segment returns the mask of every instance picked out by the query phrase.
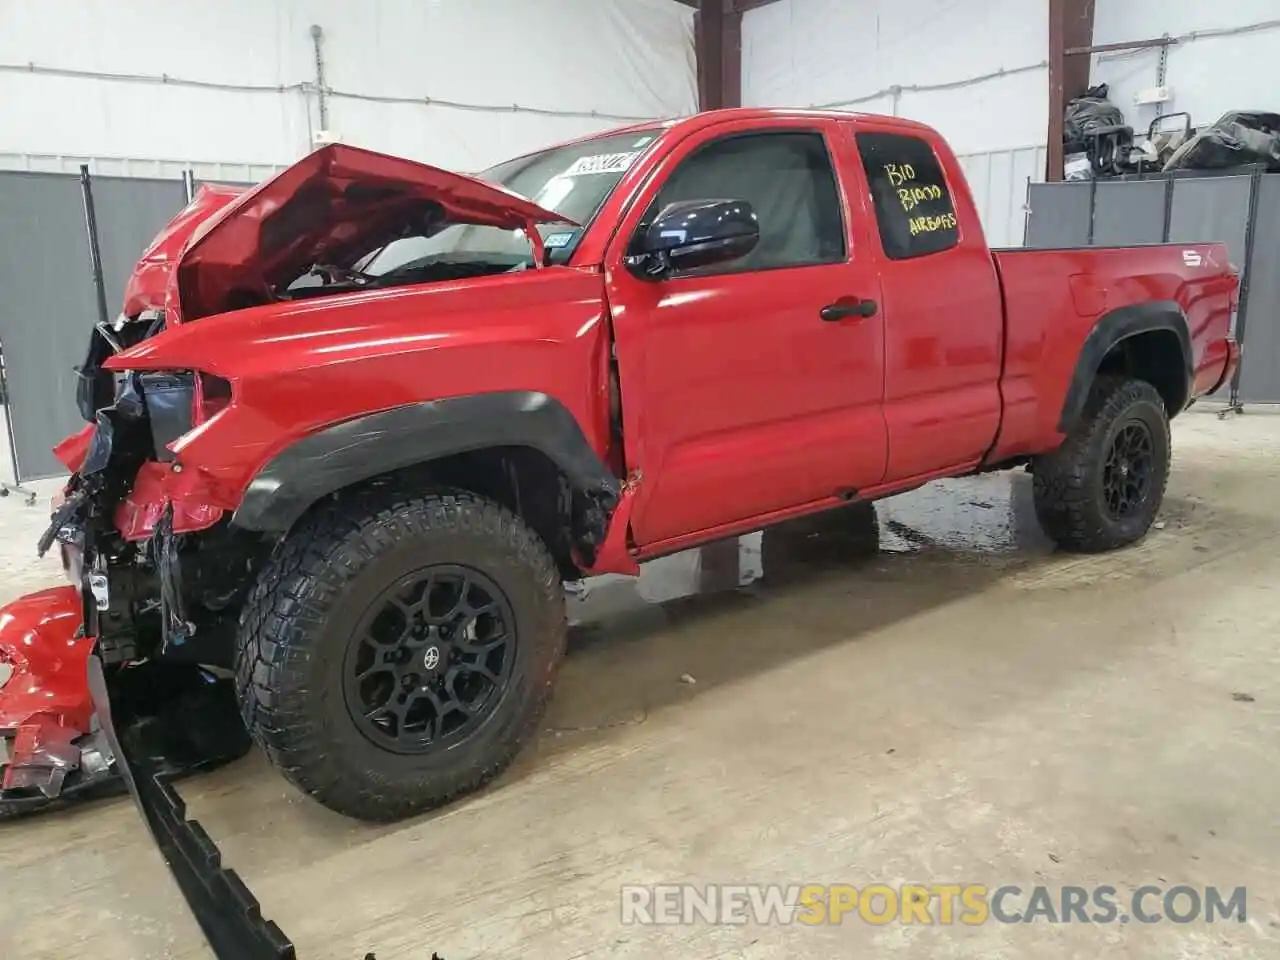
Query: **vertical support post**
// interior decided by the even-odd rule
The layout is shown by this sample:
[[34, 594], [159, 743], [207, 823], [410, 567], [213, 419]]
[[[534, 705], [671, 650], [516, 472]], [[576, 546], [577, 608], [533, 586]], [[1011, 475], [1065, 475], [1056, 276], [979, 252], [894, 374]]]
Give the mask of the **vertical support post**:
[[193, 201], [195, 192], [194, 170], [188, 169], [183, 171], [183, 184], [186, 201], [189, 205]]
[[706, 0], [695, 15], [695, 42], [699, 89], [698, 107], [704, 111], [719, 108], [722, 97], [723, 6], [720, 0]]
[[100, 246], [89, 166], [83, 163], [80, 167], [80, 178], [94, 288], [99, 323], [107, 324], [110, 319], [107, 305]]
[[1097, 182], [1097, 178], [1091, 178], [1089, 182], [1089, 217], [1086, 244], [1090, 246], [1094, 245], [1095, 226], [1096, 214]]
[[3, 401], [3, 414], [7, 433], [8, 449], [12, 471], [13, 483], [0, 479], [0, 497], [8, 497], [12, 492], [25, 496], [27, 506], [34, 505], [36, 496], [35, 492], [21, 486], [22, 478], [12, 416], [12, 396], [8, 386], [6, 370], [2, 357], [0, 358], [0, 397]]
[[1173, 173], [1163, 174], [1165, 183], [1162, 236], [1162, 243], [1170, 243], [1172, 210], [1175, 186], [1175, 178]]
[[1023, 210], [1024, 223], [1023, 224], [1023, 246], [1027, 248], [1029, 237], [1029, 230], [1032, 212], [1030, 190], [1032, 179], [1029, 175], [1026, 180], [1025, 191], [1024, 195], [1025, 199]]
[[722, 52], [722, 79], [721, 83], [722, 97], [721, 107], [738, 107], [742, 106], [741, 93], [742, 64], [741, 60], [743, 11], [734, 0], [721, 0], [724, 4]]
[[[1249, 311], [1249, 299], [1259, 202], [1263, 176], [1266, 164], [1255, 164], [1250, 179], [1250, 194], [1248, 208], [1239, 295], [1239, 304], [1234, 333], [1235, 340], [1244, 351]], [[1243, 362], [1238, 366], [1231, 382], [1228, 407], [1220, 414], [1220, 418], [1231, 412], [1243, 413], [1243, 406], [1239, 396], [1239, 392], [1243, 368]]]
[[322, 51], [323, 31], [319, 24], [313, 24], [310, 28], [310, 33], [313, 43], [318, 104], [319, 128], [323, 132], [329, 130], [328, 90], [325, 73], [325, 64]]
[[1088, 54], [1067, 55], [1066, 50], [1090, 47], [1093, 43], [1094, 9], [1095, 0], [1047, 0], [1049, 7], [1049, 103], [1046, 180], [1054, 183], [1063, 179], [1064, 154], [1063, 149], [1064, 115], [1068, 101], [1088, 89], [1091, 62]]
[[741, 35], [742, 11], [733, 0], [704, 0], [695, 16], [695, 41], [699, 89], [699, 107], [702, 111], [741, 106]]
[[[1169, 45], [1162, 45], [1160, 49], [1157, 76], [1157, 86], [1165, 87], [1167, 76]], [[1164, 103], [1157, 103], [1155, 108], [1157, 122], [1164, 114]], [[1163, 37], [1168, 38], [1167, 32]]]

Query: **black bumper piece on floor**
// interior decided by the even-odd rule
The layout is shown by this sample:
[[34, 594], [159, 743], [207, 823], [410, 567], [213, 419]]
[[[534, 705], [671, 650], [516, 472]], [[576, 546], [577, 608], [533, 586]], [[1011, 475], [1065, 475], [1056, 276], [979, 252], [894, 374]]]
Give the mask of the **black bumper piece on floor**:
[[295, 947], [274, 922], [263, 919], [259, 903], [234, 871], [222, 867], [220, 851], [198, 822], [186, 818], [185, 805], [164, 774], [154, 770], [146, 757], [127, 756], [122, 750], [111, 708], [102, 664], [95, 651], [88, 664], [88, 681], [96, 712], [116, 759], [116, 764], [153, 837], [218, 960], [296, 960]]

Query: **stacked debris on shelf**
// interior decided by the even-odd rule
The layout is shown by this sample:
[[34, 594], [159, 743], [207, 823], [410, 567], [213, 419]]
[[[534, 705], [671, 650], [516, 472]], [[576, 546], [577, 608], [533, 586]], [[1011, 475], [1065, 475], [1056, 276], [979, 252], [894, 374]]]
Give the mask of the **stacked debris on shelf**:
[[1130, 157], [1135, 173], [1162, 171], [1176, 151], [1196, 134], [1196, 129], [1192, 126], [1190, 114], [1185, 111], [1158, 116], [1153, 119], [1143, 140], [1137, 144]]
[[1261, 163], [1271, 172], [1280, 171], [1280, 114], [1261, 111], [1233, 111], [1225, 114], [1213, 124], [1188, 139], [1171, 154], [1163, 169], [1167, 171], [1223, 169]]
[[1118, 175], [1125, 172], [1133, 146], [1133, 129], [1125, 124], [1122, 111], [1108, 100], [1109, 86], [1104, 83], [1090, 88], [1082, 95], [1069, 101], [1064, 115], [1064, 175], [1066, 180], [1079, 180]]

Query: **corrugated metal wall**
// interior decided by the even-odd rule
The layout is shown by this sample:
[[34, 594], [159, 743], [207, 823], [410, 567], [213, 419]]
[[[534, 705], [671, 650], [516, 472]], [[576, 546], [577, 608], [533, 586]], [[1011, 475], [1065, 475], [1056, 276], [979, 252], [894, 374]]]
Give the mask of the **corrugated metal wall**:
[[1046, 162], [1046, 150], [1043, 145], [963, 155], [958, 158], [964, 171], [980, 215], [989, 245], [993, 247], [1010, 247], [1023, 245], [1026, 226], [1028, 184], [1043, 182]]

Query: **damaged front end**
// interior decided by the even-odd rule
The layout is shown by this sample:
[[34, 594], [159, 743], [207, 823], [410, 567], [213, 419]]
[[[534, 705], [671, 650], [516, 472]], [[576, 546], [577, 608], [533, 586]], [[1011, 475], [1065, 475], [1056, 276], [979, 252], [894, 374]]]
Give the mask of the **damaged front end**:
[[[553, 257], [538, 228], [574, 222], [494, 184], [371, 152], [337, 145], [317, 150], [278, 176], [248, 191], [203, 191], [144, 254], [125, 293], [125, 311], [115, 323], [95, 326], [79, 375], [77, 402], [88, 426], [55, 450], [72, 475], [58, 499], [38, 551], [59, 550], [71, 585], [25, 598], [0, 610], [0, 814], [39, 808], [92, 789], [128, 788], [217, 956], [242, 960], [285, 960], [294, 950], [234, 875], [222, 868], [216, 846], [186, 814], [170, 779], [235, 759], [250, 748], [230, 677], [240, 610], [281, 529], [234, 523], [250, 474], [273, 449], [279, 413], [243, 418], [255, 381], [241, 369], [238, 341], [226, 349], [186, 325], [243, 312], [248, 339], [272, 312], [284, 319], [304, 313], [297, 301], [545, 270]], [[617, 492], [607, 486], [577, 494], [561, 485], [556, 501], [571, 522], [573, 555], [588, 565], [597, 560]], [[527, 238], [529, 250], [473, 251], [460, 241], [474, 225]], [[344, 423], [370, 408], [329, 408], [329, 423]], [[408, 244], [409, 258], [378, 264], [385, 251], [398, 242]], [[200, 444], [217, 438], [222, 447], [211, 455]], [[289, 369], [287, 354], [266, 365]], [[305, 408], [309, 393], [290, 401]]]
[[71, 585], [28, 595], [0, 611], [0, 817], [36, 811], [73, 800], [121, 791], [119, 759], [96, 720], [86, 681], [87, 661], [96, 653], [112, 691], [121, 737], [167, 775], [179, 775], [224, 763], [248, 752], [249, 740], [238, 715], [229, 669], [239, 602], [263, 546], [256, 539], [232, 533], [216, 507], [172, 497], [183, 479], [166, 446], [189, 428], [203, 397], [197, 374], [110, 374], [92, 361], [102, 332], [96, 330], [80, 393], [82, 408], [101, 401], [102, 379], [113, 382], [115, 397], [92, 412], [92, 425], [57, 448], [74, 474], [55, 502], [50, 525], [37, 546], [41, 556], [57, 545]]
[[42, 556], [57, 543], [70, 578], [82, 591], [85, 633], [97, 637], [106, 666], [157, 656], [228, 668], [239, 601], [265, 548], [259, 538], [232, 530], [199, 471], [185, 472], [169, 448], [175, 441], [209, 419], [230, 399], [230, 386], [217, 378], [194, 372], [132, 372], [117, 374], [95, 370], [93, 377], [110, 377], [116, 386], [113, 401], [95, 410], [92, 425], [80, 442], [84, 453], [70, 452], [74, 472], [55, 508], [50, 525], [37, 547]]
[[199, 479], [189, 481], [167, 447], [217, 407], [219, 386], [194, 373], [106, 375], [99, 364], [85, 364], [86, 382], [100, 390], [104, 374], [114, 380], [114, 398], [93, 411], [92, 425], [60, 446], [58, 452], [74, 473], [55, 503], [50, 525], [38, 544], [42, 555], [57, 545], [72, 584], [28, 595], [0, 610], [0, 817], [21, 815], [79, 799], [123, 792], [131, 793], [216, 956], [244, 960], [290, 960], [295, 949], [277, 926], [263, 919], [252, 895], [233, 872], [222, 868], [218, 849], [196, 822], [188, 821], [171, 779], [224, 764], [247, 753], [251, 742], [240, 718], [229, 668], [238, 610], [265, 546], [253, 537], [232, 532], [221, 510], [200, 499]]
[[85, 673], [94, 641], [79, 630], [82, 620], [79, 592], [68, 586], [31, 593], [0, 610], [0, 818], [43, 809], [55, 803], [119, 790], [111, 768], [113, 755], [94, 719], [91, 701], [86, 696]]

